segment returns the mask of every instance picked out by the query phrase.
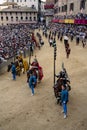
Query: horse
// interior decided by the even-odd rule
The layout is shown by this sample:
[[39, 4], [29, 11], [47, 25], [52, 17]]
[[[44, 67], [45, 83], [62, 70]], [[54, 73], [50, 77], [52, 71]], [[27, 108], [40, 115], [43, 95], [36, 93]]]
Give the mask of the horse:
[[71, 51], [69, 44], [70, 43], [66, 43], [65, 46], [66, 56], [68, 59]]
[[[18, 61], [15, 61], [14, 64], [16, 68], [16, 75], [19, 75], [20, 77], [21, 69], [19, 65]], [[11, 72], [10, 71], [12, 67], [12, 62], [8, 65], [7, 72]]]
[[26, 73], [28, 71], [29, 67], [27, 60], [24, 60], [23, 58], [23, 66], [22, 70], [23, 68], [23, 73]]
[[67, 90], [70, 91], [71, 90], [70, 81], [68, 78], [68, 76], [66, 70], [63, 72], [62, 70], [59, 74], [59, 75], [56, 76], [55, 74], [55, 76], [58, 78], [53, 88], [54, 88], [54, 93], [57, 100], [57, 104], [60, 103], [61, 105], [61, 97], [62, 85], [65, 85]]
[[15, 58], [17, 59], [17, 60], [19, 64], [21, 71], [23, 71], [23, 73], [26, 73], [29, 68], [29, 66], [27, 60], [23, 59], [21, 54]]
[[[16, 60], [14, 63], [14, 64], [16, 68], [16, 75], [19, 75], [19, 77], [22, 71], [24, 72], [22, 73], [26, 73], [29, 68], [28, 62], [25, 60], [24, 59], [21, 63], [21, 60]], [[8, 72], [10, 72], [12, 65], [12, 64], [11, 62], [8, 66], [7, 71]]]
[[[38, 84], [39, 83], [40, 83], [43, 77], [43, 72], [42, 67], [39, 66], [39, 68], [35, 66], [32, 67], [32, 68], [27, 71], [27, 82], [29, 82], [30, 74], [33, 70], [35, 76], [36, 76]], [[36, 87], [37, 83], [33, 86]]]

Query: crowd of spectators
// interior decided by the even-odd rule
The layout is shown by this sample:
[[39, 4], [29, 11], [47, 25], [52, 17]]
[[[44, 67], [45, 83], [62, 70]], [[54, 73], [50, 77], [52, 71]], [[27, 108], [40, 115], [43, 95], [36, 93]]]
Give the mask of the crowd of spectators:
[[72, 41], [74, 39], [76, 39], [76, 43], [78, 38], [79, 40], [78, 39], [79, 43], [81, 41], [83, 45], [84, 41], [86, 44], [87, 40], [87, 26], [83, 25], [85, 26], [80, 25], [68, 24], [51, 23], [49, 26], [49, 28], [51, 32], [53, 35], [54, 37], [55, 33], [58, 37], [58, 39], [62, 40], [65, 35], [67, 34], [67, 35], [71, 40]]
[[36, 25], [32, 24], [34, 25], [25, 24], [27, 25], [23, 24], [17, 24], [19, 25], [13, 24], [15, 25], [0, 26], [0, 62], [1, 64], [3, 60], [8, 60], [10, 58], [15, 57], [13, 56], [19, 53], [19, 51], [23, 51], [23, 53], [25, 49], [27, 50], [32, 43], [32, 45], [33, 47], [35, 43], [34, 42], [32, 38], [32, 31], [33, 33], [32, 29], [33, 30], [39, 26], [35, 24]]
[[79, 13], [75, 15], [71, 14], [72, 15], [63, 15], [65, 16], [57, 15], [59, 16], [54, 16], [54, 19], [83, 19], [87, 20], [87, 14], [81, 13]]
[[71, 24], [61, 24], [55, 23], [51, 23], [49, 26], [49, 27], [52, 32], [56, 32], [54, 31], [59, 32], [64, 34], [65, 33], [66, 33], [70, 35], [72, 32], [75, 37], [77, 34], [81, 34], [82, 33], [83, 35], [83, 32], [86, 37], [87, 35], [87, 26], [83, 25], [85, 26]]

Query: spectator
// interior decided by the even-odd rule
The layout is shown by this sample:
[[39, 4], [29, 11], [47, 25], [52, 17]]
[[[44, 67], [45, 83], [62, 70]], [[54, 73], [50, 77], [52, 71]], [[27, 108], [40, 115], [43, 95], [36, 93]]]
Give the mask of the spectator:
[[16, 68], [13, 62], [11, 63], [12, 65], [12, 69], [11, 67], [12, 73], [13, 80], [16, 80]]
[[63, 109], [62, 113], [63, 111], [64, 115], [64, 120], [67, 116], [67, 108], [68, 96], [68, 91], [66, 89], [65, 85], [62, 85], [61, 100]]
[[29, 88], [30, 87], [32, 92], [31, 96], [33, 96], [35, 92], [34, 91], [34, 87], [37, 81], [36, 76], [35, 77], [34, 72], [31, 71], [29, 81], [28, 80], [29, 84]]

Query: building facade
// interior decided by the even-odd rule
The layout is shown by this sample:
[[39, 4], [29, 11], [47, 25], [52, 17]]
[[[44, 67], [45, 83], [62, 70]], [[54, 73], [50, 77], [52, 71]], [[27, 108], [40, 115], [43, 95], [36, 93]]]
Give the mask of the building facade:
[[41, 1], [41, 12], [44, 13], [45, 11], [45, 7], [44, 9], [45, 2], [43, 1]]
[[36, 23], [37, 21], [37, 10], [32, 8], [26, 7], [27, 8], [22, 7], [18, 7], [12, 8], [13, 7], [9, 7], [6, 9], [0, 10], [0, 25], [14, 24], [23, 23]]
[[2, 10], [6, 8], [8, 8], [8, 6], [2, 6], [1, 4], [0, 9], [1, 10]]
[[55, 3], [55, 0], [46, 0], [46, 3]]
[[86, 9], [87, 5], [87, 1], [85, 0], [57, 0], [55, 4], [55, 15], [69, 15], [73, 14], [74, 15], [78, 13], [87, 13], [87, 7]]
[[46, 5], [45, 3], [44, 7], [46, 11], [45, 12], [45, 16], [46, 26], [48, 26], [48, 24], [52, 21], [54, 14], [54, 0], [46, 0]]
[[38, 8], [40, 0], [6, 0], [9, 2], [14, 2], [18, 4], [20, 6], [33, 7], [35, 7], [38, 12]]
[[41, 1], [41, 7], [40, 5], [41, 11], [40, 23], [41, 21], [42, 23], [45, 19], [45, 16], [44, 18], [45, 14], [45, 10], [44, 5], [45, 7], [45, 2], [43, 1]]

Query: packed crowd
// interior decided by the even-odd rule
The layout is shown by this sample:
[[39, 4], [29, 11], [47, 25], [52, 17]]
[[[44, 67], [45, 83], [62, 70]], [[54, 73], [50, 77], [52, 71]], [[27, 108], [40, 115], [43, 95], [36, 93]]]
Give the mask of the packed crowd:
[[25, 24], [27, 25], [19, 24], [21, 25], [15, 25], [1, 26], [0, 29], [0, 64], [3, 60], [4, 59], [8, 59], [14, 57], [14, 55], [18, 54], [21, 50], [24, 54], [24, 51], [29, 49], [29, 47], [33, 49], [34, 49], [35, 43], [35, 38], [32, 30], [33, 30], [38, 26], [36, 25], [32, 25], [32, 26], [28, 24], [29, 25]]
[[87, 41], [87, 26], [82, 26], [78, 25], [80, 26], [76, 25], [68, 24], [64, 24], [52, 23], [49, 28], [51, 29], [49, 30], [53, 33], [51, 34], [57, 34], [59, 40], [60, 39], [62, 42], [63, 36], [67, 34], [67, 35], [71, 40], [72, 42], [74, 38], [75, 40], [76, 38], [76, 43], [82, 41], [82, 43]]
[[75, 41], [76, 39], [76, 45], [79, 45], [79, 43], [83, 43], [82, 44], [83, 49], [86, 45], [87, 41], [87, 26], [83, 25], [85, 26], [79, 25], [67, 24], [51, 23], [49, 25], [49, 34], [46, 28], [43, 29], [43, 37], [44, 35], [47, 39], [48, 37], [48, 40], [51, 47], [56, 41], [56, 35], [59, 41], [60, 39], [61, 43], [64, 39], [64, 44], [66, 53], [66, 57], [69, 58], [69, 57], [71, 50], [69, 42], [72, 42], [74, 38]]
[[[0, 26], [0, 62], [1, 64], [3, 60], [6, 60], [10, 58], [15, 57], [13, 56], [19, 54], [20, 50], [25, 56], [25, 51], [29, 49], [32, 51], [32, 55], [33, 55], [33, 51], [36, 45], [37, 46], [38, 46], [35, 39], [34, 35], [33, 30], [39, 27], [39, 23], [38, 25], [32, 25], [32, 26], [28, 24], [29, 25], [22, 24], [18, 25], [12, 25], [4, 26]], [[49, 39], [50, 44], [55, 39], [56, 34], [58, 38], [61, 42], [65, 35], [67, 35], [71, 40], [72, 43], [73, 39], [76, 39], [76, 44], [78, 45], [81, 40], [83, 47], [85, 47], [87, 40], [87, 26], [69, 24], [65, 24], [51, 23], [48, 27], [50, 31], [50, 32], [48, 35], [47, 30], [47, 28], [45, 27], [43, 27], [43, 36], [44, 36]], [[41, 45], [44, 44], [42, 39], [39, 33], [38, 32], [37, 36]], [[49, 37], [47, 36], [49, 35]], [[79, 15], [78, 16], [79, 18]]]
[[55, 16], [54, 19], [87, 19], [87, 14], [81, 13], [79, 13], [75, 15], [71, 14], [72, 15], [63, 15], [65, 16], [58, 15], [60, 16]]

